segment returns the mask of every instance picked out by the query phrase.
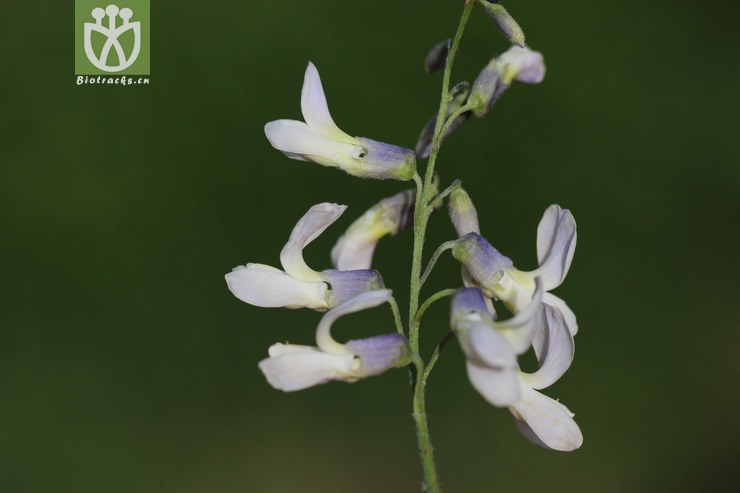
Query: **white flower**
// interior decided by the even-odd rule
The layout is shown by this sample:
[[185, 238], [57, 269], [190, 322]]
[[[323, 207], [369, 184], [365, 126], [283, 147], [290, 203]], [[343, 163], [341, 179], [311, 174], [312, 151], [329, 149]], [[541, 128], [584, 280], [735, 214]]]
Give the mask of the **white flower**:
[[413, 222], [416, 191], [412, 189], [404, 191], [391, 197], [382, 200], [369, 209], [359, 218], [355, 221], [339, 239], [331, 252], [331, 258], [336, 270], [368, 269], [371, 267], [373, 255], [378, 242], [383, 237], [389, 234], [394, 235], [403, 230]]
[[[495, 314], [489, 311], [482, 292], [476, 288], [466, 288], [458, 292], [453, 301], [451, 322], [467, 358], [468, 375], [472, 385], [490, 403], [498, 407], [508, 406], [520, 431], [532, 442], [548, 448], [564, 451], [574, 450], [582, 444], [582, 435], [569, 410], [564, 405], [536, 391], [551, 385], [561, 377], [570, 366], [574, 355], [573, 337], [570, 333], [560, 312], [556, 309], [541, 303], [542, 288], [538, 280], [538, 287], [528, 307], [511, 319], [503, 322], [495, 320]], [[515, 356], [524, 353], [532, 343], [539, 363], [539, 370], [530, 374], [520, 371]]]
[[267, 265], [251, 263], [236, 268], [225, 276], [228, 287], [237, 298], [252, 305], [263, 307], [309, 308], [319, 310], [325, 310], [333, 307], [364, 292], [384, 288], [382, 277], [376, 270], [354, 270], [348, 271], [326, 270], [318, 272], [307, 266], [303, 258], [303, 249], [316, 238], [346, 210], [346, 206], [329, 203], [322, 203], [313, 206], [296, 224], [287, 243], [281, 252], [280, 259], [284, 271]]
[[556, 382], [571, 365], [575, 350], [573, 336], [568, 329], [563, 316], [558, 309], [545, 305], [546, 330], [537, 333], [533, 345], [539, 364], [539, 369], [531, 374], [519, 372], [521, 398], [508, 407], [511, 412], [519, 429], [530, 441], [541, 446], [561, 451], [571, 451], [580, 447], [583, 441], [582, 434], [569, 409], [559, 402], [538, 392]]
[[265, 133], [272, 146], [293, 159], [315, 162], [320, 165], [339, 168], [352, 175], [369, 178], [409, 180], [414, 176], [416, 165], [415, 155], [412, 150], [360, 137], [353, 137], [339, 129], [331, 117], [319, 74], [315, 66], [310, 62], [305, 73], [301, 99], [301, 107], [305, 122], [293, 120], [279, 120], [268, 123], [265, 127]]
[[[538, 226], [537, 241], [537, 253], [540, 267], [530, 272], [521, 271], [515, 268], [511, 260], [500, 253], [484, 238], [475, 232], [464, 235], [452, 249], [453, 256], [463, 263], [471, 277], [487, 296], [501, 299], [515, 312], [521, 311], [529, 302], [535, 289], [535, 278], [540, 277], [545, 291], [549, 291], [559, 286], [564, 280], [572, 262], [577, 240], [576, 223], [570, 211], [562, 209], [556, 205], [552, 205], [545, 212]], [[543, 295], [543, 302], [560, 310], [564, 316], [570, 332], [575, 335], [578, 329], [576, 316], [563, 300], [548, 292]]]
[[495, 320], [495, 313], [491, 312], [488, 304], [480, 290], [476, 288], [464, 288], [459, 291], [453, 300], [451, 314], [451, 327], [455, 332], [467, 359], [467, 370], [469, 379], [474, 388], [490, 403], [498, 407], [511, 405], [520, 399], [519, 369], [516, 359], [517, 355], [522, 354], [528, 350], [537, 332], [544, 330], [542, 318], [541, 288], [537, 291], [528, 308], [508, 320], [502, 321]]
[[351, 340], [344, 344], [339, 343], [332, 338], [330, 331], [332, 325], [340, 316], [377, 306], [389, 300], [391, 296], [391, 290], [378, 290], [364, 293], [332, 309], [323, 316], [316, 333], [317, 347], [277, 343], [269, 348], [269, 357], [259, 363], [259, 367], [272, 387], [288, 392], [300, 390], [333, 380], [353, 382], [363, 378], [380, 374], [391, 368], [406, 366], [410, 361], [410, 350], [406, 338], [400, 334], [390, 334], [357, 340]]

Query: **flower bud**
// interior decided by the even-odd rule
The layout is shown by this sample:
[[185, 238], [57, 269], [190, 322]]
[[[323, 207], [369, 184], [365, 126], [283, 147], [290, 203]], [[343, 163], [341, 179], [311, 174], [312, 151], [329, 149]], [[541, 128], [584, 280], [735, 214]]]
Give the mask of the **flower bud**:
[[382, 200], [369, 209], [359, 218], [355, 221], [339, 239], [331, 252], [332, 263], [339, 270], [369, 269], [372, 264], [372, 260], [375, 249], [380, 239], [389, 234], [394, 235], [408, 227], [413, 221], [416, 190], [407, 190]]
[[520, 47], [525, 47], [525, 36], [522, 29], [516, 21], [503, 6], [497, 3], [490, 3], [486, 1], [479, 2], [483, 5], [489, 15], [502, 33], [511, 43]]
[[472, 232], [480, 234], [480, 230], [477, 212], [467, 192], [463, 188], [458, 188], [450, 194], [448, 202], [448, 208], [451, 220], [459, 237], [465, 236], [467, 234]]
[[540, 83], [544, 78], [546, 71], [542, 54], [529, 49], [513, 46], [497, 58], [493, 58], [479, 74], [474, 83], [467, 103], [472, 106], [474, 114], [479, 117], [485, 116], [491, 109], [496, 102], [515, 80], [523, 83], [532, 84]]
[[[434, 134], [438, 118], [434, 116], [423, 129], [419, 138], [415, 149], [420, 158], [424, 159], [428, 158], [431, 153]], [[467, 82], [462, 82], [457, 84], [451, 89], [450, 93], [452, 97], [445, 114], [445, 120], [448, 118], [464, 104], [470, 92], [470, 84]], [[470, 116], [470, 112], [466, 112], [457, 117], [441, 138], [442, 141], [450, 135], [468, 120]]]
[[445, 67], [448, 54], [452, 42], [450, 38], [432, 47], [425, 60], [425, 66], [426, 72], [430, 74], [435, 73], [441, 70]]
[[468, 99], [468, 104], [472, 106], [474, 114], [478, 117], [483, 117], [489, 112], [493, 105], [507, 87], [502, 83], [500, 68], [497, 59], [493, 58], [478, 75], [473, 84], [470, 95]]

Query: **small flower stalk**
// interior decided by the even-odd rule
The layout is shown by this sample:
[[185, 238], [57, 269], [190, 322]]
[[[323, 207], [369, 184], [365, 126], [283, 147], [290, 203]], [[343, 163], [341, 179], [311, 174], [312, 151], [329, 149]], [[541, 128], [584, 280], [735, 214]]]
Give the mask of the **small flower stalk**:
[[[302, 120], [275, 119], [264, 126], [269, 144], [289, 158], [339, 169], [353, 177], [385, 180], [414, 181], [416, 187], [397, 190], [359, 215], [338, 238], [328, 253], [332, 268], [317, 270], [307, 264], [302, 252], [343, 215], [348, 206], [326, 201], [312, 206], [300, 217], [279, 253], [280, 268], [260, 263], [245, 263], [225, 275], [227, 287], [237, 299], [256, 307], [296, 309], [305, 308], [322, 313], [312, 339], [306, 337], [306, 319], [299, 319], [279, 336], [293, 341], [273, 344], [258, 366], [270, 387], [289, 393], [332, 382], [352, 383], [408, 366], [413, 392], [411, 405], [423, 474], [423, 492], [441, 493], [426, 412], [426, 383], [449, 341], [455, 339], [465, 358], [467, 378], [472, 388], [494, 408], [506, 408], [523, 436], [538, 446], [558, 451], [574, 451], [583, 444], [583, 436], [571, 410], [558, 400], [541, 393], [564, 377], [575, 356], [576, 314], [564, 300], [551, 293], [563, 283], [573, 262], [578, 234], [573, 213], [555, 204], [546, 209], [536, 229], [537, 268], [521, 271], [513, 259], [521, 256], [500, 252], [491, 241], [506, 233], [497, 229], [485, 212], [499, 206], [495, 194], [479, 209], [459, 179], [442, 188], [436, 170], [443, 141], [474, 117], [483, 118], [492, 112], [498, 100], [515, 83], [540, 84], [546, 72], [543, 54], [527, 47], [522, 27], [499, 2], [485, 0], [466, 0], [455, 36], [434, 46], [424, 61], [427, 73], [444, 72], [438, 111], [423, 128], [414, 150], [348, 134], [339, 128], [331, 116], [319, 72], [311, 62], [306, 68], [301, 96]], [[452, 82], [452, 68], [467, 23], [477, 5], [491, 18], [510, 46], [498, 51], [470, 82]], [[375, 265], [377, 256], [390, 254], [396, 242], [384, 238], [403, 234], [413, 235], [407, 317], [402, 316], [400, 306]], [[368, 337], [335, 339], [331, 330], [337, 320], [348, 315], [359, 321], [362, 312], [388, 303], [395, 328]], [[430, 356], [421, 350], [422, 322], [428, 307], [445, 299], [450, 303], [449, 331]], [[424, 288], [442, 254], [448, 251], [460, 265], [460, 272], [446, 280], [448, 288], [423, 298]], [[444, 214], [434, 214], [446, 205], [454, 236], [436, 249], [424, 267], [426, 234], [429, 224], [443, 219]], [[534, 371], [523, 371], [519, 360], [528, 352], [537, 363]], [[424, 176], [417, 171], [417, 158], [427, 160]], [[453, 163], [451, 169], [464, 174], [466, 162]], [[496, 133], [497, 146], [506, 145], [504, 133]], [[482, 166], [496, 166], [496, 161], [482, 156]], [[483, 233], [495, 229], [496, 238]], [[511, 211], [506, 203], [498, 210]]]

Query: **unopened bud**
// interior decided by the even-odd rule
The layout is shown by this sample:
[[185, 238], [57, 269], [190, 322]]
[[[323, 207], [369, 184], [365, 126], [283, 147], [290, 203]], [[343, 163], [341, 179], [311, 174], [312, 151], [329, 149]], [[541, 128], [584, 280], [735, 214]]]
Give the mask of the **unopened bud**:
[[448, 39], [434, 46], [430, 51], [425, 60], [425, 68], [427, 73], [431, 74], [442, 70], [445, 66], [450, 47], [451, 47], [451, 40]]
[[497, 59], [493, 58], [479, 74], [473, 84], [469, 98], [468, 103], [473, 109], [474, 114], [478, 117], [483, 117], [488, 113], [500, 95], [509, 87], [502, 82], [502, 78], [501, 69]]
[[[438, 117], [434, 116], [427, 124], [422, 131], [416, 145], [416, 154], [422, 159], [428, 158], [431, 153], [434, 133]], [[462, 82], [455, 85], [450, 91], [451, 101], [445, 114], [445, 120], [448, 118], [464, 104], [470, 92], [470, 84], [467, 82]], [[470, 112], [465, 112], [456, 118], [450, 125], [444, 134], [441, 138], [442, 142], [445, 139], [467, 121], [470, 116]]]
[[480, 230], [477, 212], [467, 192], [463, 188], [458, 188], [450, 194], [448, 204], [449, 214], [454, 227], [459, 237], [464, 236], [469, 233], [476, 233], [480, 234]]
[[524, 47], [526, 43], [524, 33], [520, 26], [516, 21], [503, 6], [497, 3], [491, 3], [485, 0], [480, 0], [479, 3], [481, 3], [501, 32], [511, 43], [520, 47]]

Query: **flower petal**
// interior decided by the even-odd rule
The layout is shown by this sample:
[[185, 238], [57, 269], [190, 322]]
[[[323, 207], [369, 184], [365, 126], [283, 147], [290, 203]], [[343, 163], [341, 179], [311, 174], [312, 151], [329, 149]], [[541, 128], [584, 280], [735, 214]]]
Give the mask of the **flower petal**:
[[305, 262], [302, 254], [303, 248], [320, 235], [323, 231], [340, 217], [348, 206], [329, 203], [321, 203], [311, 207], [298, 222], [294, 228], [288, 241], [281, 252], [280, 258], [282, 266], [288, 274], [298, 279], [308, 281], [323, 281], [321, 274], [308, 267]]
[[265, 124], [265, 133], [272, 146], [290, 158], [295, 159], [314, 162], [324, 166], [342, 168], [357, 166], [357, 161], [366, 151], [363, 146], [356, 143], [350, 144], [331, 139], [310, 128], [306, 123], [293, 120], [277, 120]]
[[314, 347], [294, 345], [275, 344], [269, 348], [270, 357], [261, 361], [259, 367], [272, 387], [287, 392], [300, 390], [333, 380], [342, 380], [351, 375], [354, 358], [354, 354], [331, 354], [325, 353]]
[[382, 289], [363, 293], [343, 303], [327, 312], [322, 318], [317, 328], [316, 335], [317, 346], [323, 351], [330, 353], [346, 353], [350, 351], [344, 344], [340, 344], [331, 337], [331, 326], [337, 319], [345, 315], [378, 306], [383, 303], [389, 300], [392, 294], [391, 290]]
[[525, 384], [535, 389], [544, 389], [556, 382], [567, 370], [573, 361], [575, 349], [573, 337], [570, 333], [561, 312], [557, 309], [546, 305], [544, 310], [547, 321], [546, 329], [542, 332], [543, 336], [534, 345], [537, 357], [540, 362], [540, 368], [532, 374], [520, 373], [520, 377]]
[[508, 85], [513, 79], [528, 84], [538, 84], [545, 78], [546, 69], [542, 54], [525, 47], [513, 46], [501, 55], [498, 61], [504, 72], [504, 80]]
[[547, 325], [547, 320], [544, 306], [542, 302], [544, 293], [541, 281], [537, 278], [536, 283], [536, 287], [529, 303], [513, 317], [507, 320], [494, 322], [494, 325], [499, 332], [509, 343], [516, 354], [522, 354], [529, 348], [532, 343], [533, 339], [538, 332], [544, 332]]
[[578, 331], [578, 327], [576, 315], [574, 313], [562, 299], [550, 293], [544, 293], [543, 298], [543, 303], [544, 303], [558, 309], [562, 314], [570, 333], [575, 336]]
[[516, 357], [512, 348], [505, 338], [488, 323], [481, 320], [467, 320], [463, 319], [457, 323], [455, 328], [461, 346], [468, 359], [476, 365], [499, 369], [516, 369]]
[[498, 407], [510, 405], [518, 400], [520, 396], [520, 385], [514, 370], [508, 369], [494, 369], [477, 365], [471, 361], [467, 361], [466, 367], [469, 379], [473, 387], [491, 404]]
[[320, 77], [318, 72], [314, 64], [309, 62], [305, 74], [301, 97], [301, 107], [304, 118], [309, 127], [315, 131], [330, 139], [340, 142], [357, 145], [356, 139], [340, 130], [331, 117]]
[[559, 451], [573, 451], [582, 445], [583, 439], [580, 429], [572, 418], [573, 414], [562, 404], [522, 384], [521, 389], [521, 399], [510, 406], [515, 417], [515, 422], [522, 433], [535, 444]]
[[339, 239], [331, 252], [331, 258], [334, 266], [339, 270], [350, 270], [367, 269], [371, 267], [373, 254], [379, 240], [388, 234], [393, 235], [404, 229], [413, 222], [416, 190], [407, 190], [382, 200], [370, 208], [359, 218], [355, 221]]
[[561, 209], [558, 205], [552, 205], [546, 211], [538, 226], [537, 243], [537, 253], [540, 267], [531, 273], [532, 276], [541, 276], [544, 282], [545, 290], [549, 291], [560, 285], [566, 276], [573, 259], [577, 238], [576, 223], [570, 211]]
[[244, 266], [237, 267], [225, 276], [228, 287], [237, 298], [252, 305], [263, 307], [275, 307], [298, 308], [305, 307], [319, 310], [328, 308], [327, 297], [328, 286], [323, 282], [308, 282], [295, 279], [284, 272], [271, 266], [251, 263]]

